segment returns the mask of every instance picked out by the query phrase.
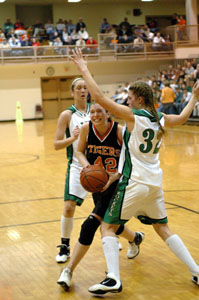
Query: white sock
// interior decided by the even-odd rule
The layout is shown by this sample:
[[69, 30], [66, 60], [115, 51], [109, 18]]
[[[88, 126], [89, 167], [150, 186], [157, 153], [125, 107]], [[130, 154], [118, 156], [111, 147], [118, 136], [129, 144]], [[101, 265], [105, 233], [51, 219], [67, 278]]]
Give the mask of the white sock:
[[62, 214], [61, 219], [61, 237], [64, 238], [70, 238], [71, 236], [72, 231], [73, 227], [73, 216], [72, 218], [64, 217]]
[[170, 249], [183, 263], [187, 265], [190, 271], [191, 272], [195, 273], [199, 273], [199, 266], [196, 264], [188, 250], [181, 239], [177, 234], [175, 234], [171, 236], [165, 241], [168, 246]]
[[106, 261], [108, 270], [108, 273], [113, 273], [116, 277], [116, 278], [120, 280], [119, 261], [119, 254], [118, 241], [117, 237], [107, 236], [106, 236], [102, 238], [102, 244]]

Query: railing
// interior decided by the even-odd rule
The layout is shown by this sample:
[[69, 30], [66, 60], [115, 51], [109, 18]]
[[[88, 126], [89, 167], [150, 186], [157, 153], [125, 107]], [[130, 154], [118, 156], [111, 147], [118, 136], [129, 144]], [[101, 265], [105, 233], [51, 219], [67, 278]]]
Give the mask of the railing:
[[[167, 42], [164, 44], [155, 46], [151, 43], [146, 42], [135, 47], [132, 43], [120, 44], [116, 43], [116, 34], [98, 34], [98, 45], [88, 45], [81, 47], [83, 54], [87, 55], [88, 59], [100, 60], [104, 57], [111, 56], [111, 59], [123, 59], [127, 58], [143, 59], [160, 57], [175, 57], [176, 48], [186, 45], [199, 47], [199, 25], [195, 26], [186, 26], [184, 29], [184, 35], [178, 35], [179, 29], [177, 26], [170, 26], [161, 30], [161, 33], [165, 35], [169, 34], [174, 42]], [[0, 58], [1, 64], [18, 63], [35, 63], [43, 61], [69, 60], [69, 56], [72, 55], [72, 50], [76, 47], [75, 45], [69, 46], [50, 46], [46, 45], [44, 46], [18, 47], [14, 48], [0, 48]], [[179, 40], [179, 37], [184, 38]]]

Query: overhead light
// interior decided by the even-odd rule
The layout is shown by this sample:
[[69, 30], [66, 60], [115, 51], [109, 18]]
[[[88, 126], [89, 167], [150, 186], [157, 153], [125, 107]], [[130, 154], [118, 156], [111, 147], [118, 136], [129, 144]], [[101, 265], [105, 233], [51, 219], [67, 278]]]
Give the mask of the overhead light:
[[80, 2], [82, 0], [68, 0], [68, 2], [75, 3], [76, 2]]
[[143, 2], [151, 2], [155, 0], [153, 0], [140, 0]]
[[0, 0], [0, 3], [2, 3], [6, 1], [7, 0]]

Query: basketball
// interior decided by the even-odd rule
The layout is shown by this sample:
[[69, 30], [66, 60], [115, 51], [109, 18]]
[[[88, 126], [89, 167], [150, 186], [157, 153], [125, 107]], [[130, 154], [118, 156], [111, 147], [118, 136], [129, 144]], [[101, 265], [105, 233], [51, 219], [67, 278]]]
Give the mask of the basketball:
[[93, 193], [100, 192], [104, 186], [105, 186], [108, 181], [109, 176], [105, 169], [101, 166], [97, 165], [92, 165], [85, 168], [83, 169], [80, 175], [80, 181], [83, 188], [89, 192]]

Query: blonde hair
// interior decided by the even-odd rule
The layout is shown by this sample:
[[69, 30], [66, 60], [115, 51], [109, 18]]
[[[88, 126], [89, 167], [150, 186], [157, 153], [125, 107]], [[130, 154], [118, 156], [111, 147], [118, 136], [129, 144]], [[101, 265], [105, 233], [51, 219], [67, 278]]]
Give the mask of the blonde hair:
[[162, 126], [159, 119], [158, 114], [155, 108], [154, 103], [153, 92], [151, 88], [147, 83], [140, 81], [135, 81], [129, 88], [129, 90], [132, 91], [136, 98], [137, 97], [142, 97], [146, 106], [147, 106], [155, 118], [159, 126], [159, 129], [157, 135], [157, 139], [160, 140], [163, 135], [164, 133], [165, 135], [165, 131]]
[[75, 85], [78, 81], [83, 80], [85, 79], [78, 77], [80, 78], [76, 78], [72, 81], [71, 86], [71, 90], [74, 91], [74, 89]]

